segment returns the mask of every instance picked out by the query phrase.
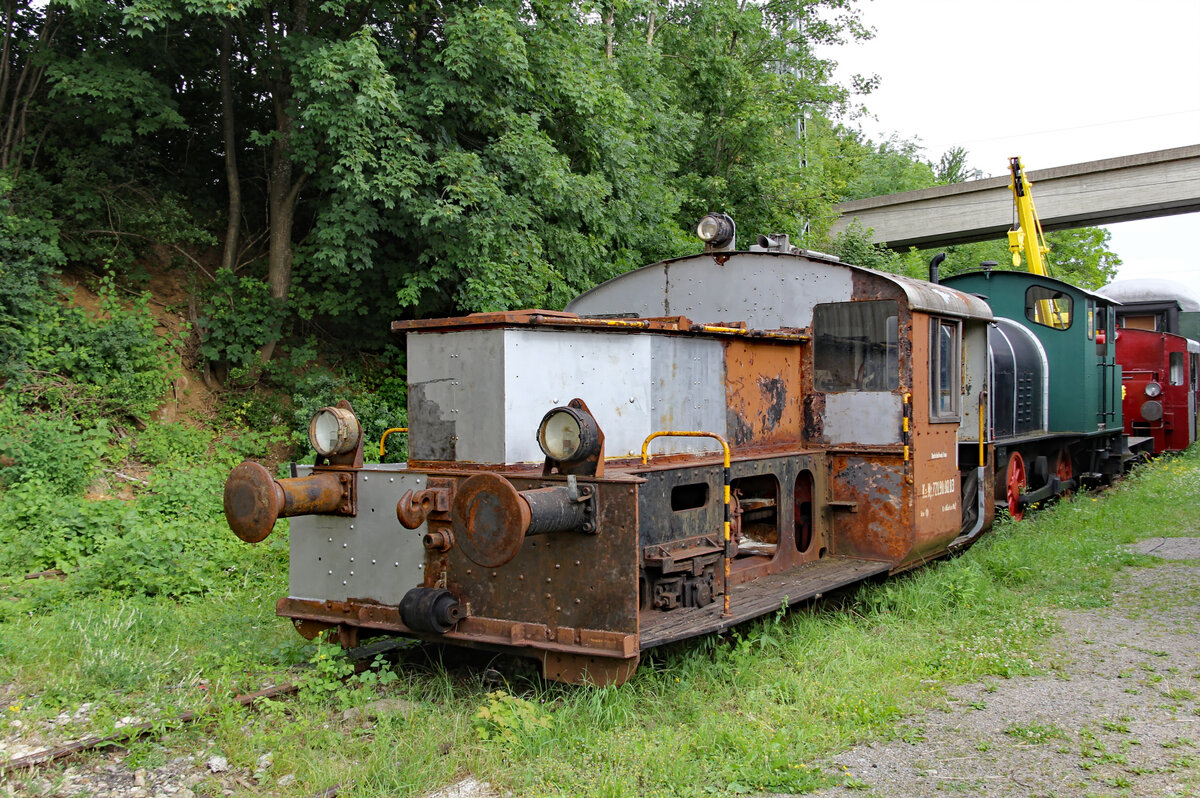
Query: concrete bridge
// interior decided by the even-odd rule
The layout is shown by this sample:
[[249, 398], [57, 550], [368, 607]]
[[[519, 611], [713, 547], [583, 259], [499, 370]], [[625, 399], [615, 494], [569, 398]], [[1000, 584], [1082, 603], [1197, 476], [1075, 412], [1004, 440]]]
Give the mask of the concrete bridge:
[[[1027, 172], [1043, 230], [1050, 231], [1200, 211], [1200, 144], [1165, 150]], [[926, 248], [1002, 238], [1013, 225], [1013, 204], [1008, 175], [969, 182], [844, 202], [834, 207], [840, 215], [831, 228], [831, 236], [845, 231], [855, 218], [865, 228], [872, 228], [874, 240], [892, 249]]]

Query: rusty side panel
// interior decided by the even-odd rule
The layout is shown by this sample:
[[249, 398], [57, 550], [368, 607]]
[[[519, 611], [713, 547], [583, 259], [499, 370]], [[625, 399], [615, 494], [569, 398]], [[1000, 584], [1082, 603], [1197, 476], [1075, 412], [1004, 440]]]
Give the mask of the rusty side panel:
[[[756, 459], [735, 460], [731, 465], [731, 475], [735, 490], [757, 477], [769, 476], [774, 478], [778, 490], [773, 497], [775, 554], [768, 556], [746, 556], [735, 559], [732, 583], [736, 585], [767, 574], [778, 573], [817, 559], [829, 548], [825, 503], [828, 493], [823, 452], [803, 452], [798, 454]], [[721, 466], [717, 463], [705, 466], [655, 469], [642, 474], [646, 480], [639, 492], [639, 545], [647, 562], [665, 558], [679, 547], [703, 547], [705, 540], [721, 539], [723, 518]], [[707, 498], [704, 506], [694, 507], [684, 499], [692, 494], [693, 486], [707, 485]], [[811, 474], [812, 484], [803, 483], [803, 496], [797, 501], [796, 484], [802, 473]], [[809, 544], [802, 550], [797, 541], [797, 529], [806, 529]], [[682, 491], [676, 500], [681, 509], [673, 508], [672, 494], [677, 487]], [[807, 518], [797, 521], [798, 511], [808, 512]]]
[[905, 465], [900, 454], [838, 453], [829, 457], [833, 506], [830, 511], [832, 533], [831, 548], [834, 554], [901, 563], [912, 549], [912, 487], [905, 475]]
[[[591, 483], [581, 479], [580, 484], [594, 484], [597, 491], [597, 534], [574, 532], [527, 536], [513, 560], [491, 569], [474, 563], [456, 546], [445, 552], [426, 552], [426, 586], [445, 586], [463, 602], [468, 617], [491, 618], [540, 624], [550, 628], [565, 627], [636, 633], [638, 596], [637, 485], [628, 481]], [[513, 486], [519, 491], [564, 484], [564, 479], [550, 480], [510, 476]]]
[[738, 340], [726, 344], [726, 387], [727, 425], [731, 445], [736, 447], [800, 441], [803, 406], [801, 390], [801, 346], [785, 345]]
[[[930, 423], [930, 368], [922, 364], [913, 370], [912, 413], [913, 430], [911, 451], [914, 485], [914, 511], [915, 539], [911, 557], [916, 558], [942, 547], [958, 535], [962, 525], [961, 489], [959, 484], [957, 439], [959, 422]], [[930, 360], [930, 317], [922, 313], [913, 314], [913, 363], [928, 364]]]
[[[910, 464], [904, 460], [902, 446], [889, 446], [873, 451], [853, 451], [855, 447], [845, 446], [831, 451], [828, 461], [831, 498], [829, 532], [831, 552], [839, 555], [887, 561], [898, 564], [907, 558], [913, 547], [913, 491]], [[919, 362], [913, 351], [913, 317], [905, 293], [893, 283], [868, 273], [854, 272], [852, 298], [859, 301], [894, 300], [898, 305], [898, 394], [902, 396], [912, 390], [914, 363]], [[824, 440], [825, 396], [814, 393], [806, 408], [806, 432], [816, 440]]]

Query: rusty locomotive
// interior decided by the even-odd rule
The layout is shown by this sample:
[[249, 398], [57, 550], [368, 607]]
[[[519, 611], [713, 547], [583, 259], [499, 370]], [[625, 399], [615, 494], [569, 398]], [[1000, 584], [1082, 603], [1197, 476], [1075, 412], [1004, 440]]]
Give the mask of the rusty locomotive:
[[[364, 464], [361, 428], [347, 403], [318, 411], [309, 428], [316, 459], [278, 480], [252, 461], [237, 466], [226, 485], [225, 512], [235, 534], [251, 543], [265, 538], [279, 517], [291, 517], [289, 587], [276, 609], [308, 637], [334, 628], [347, 647], [362, 635], [395, 634], [448, 644], [501, 650], [538, 659], [547, 678], [574, 683], [621, 684], [651, 647], [717, 631], [861, 580], [902, 571], [971, 545], [991, 525], [997, 505], [1009, 503], [1006, 461], [997, 464], [996, 414], [1051, 384], [1032, 384], [1014, 360], [999, 376], [989, 352], [989, 331], [997, 326], [990, 304], [967, 290], [865, 269], [761, 235], [748, 251], [735, 250], [733, 220], [711, 213], [697, 227], [705, 252], [645, 266], [576, 297], [563, 312], [529, 310], [393, 323], [408, 341], [408, 462]], [[1104, 426], [1099, 447], [1058, 436], [1041, 448], [1095, 464], [1118, 445]], [[1053, 481], [1052, 492], [1074, 486], [1074, 478]], [[1000, 447], [1018, 450], [1010, 430]]]

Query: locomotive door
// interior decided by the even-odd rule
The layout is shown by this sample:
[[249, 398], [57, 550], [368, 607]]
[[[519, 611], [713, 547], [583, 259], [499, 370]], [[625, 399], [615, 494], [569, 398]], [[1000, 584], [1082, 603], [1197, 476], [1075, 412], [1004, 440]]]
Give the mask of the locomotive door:
[[1123, 399], [1122, 376], [1120, 369], [1115, 361], [1115, 315], [1110, 309], [1103, 306], [1095, 307], [1093, 300], [1088, 300], [1088, 337], [1096, 341], [1099, 393], [1097, 409], [1098, 428], [1103, 429], [1120, 426], [1113, 421], [1119, 417]]
[[914, 434], [911, 455], [913, 464], [915, 525], [914, 553], [936, 549], [958, 535], [962, 524], [961, 489], [959, 482], [957, 437], [962, 417], [962, 324], [958, 319], [914, 315], [913, 348], [913, 390], [911, 410]]
[[[1188, 357], [1189, 366], [1188, 389], [1188, 408], [1189, 430], [1188, 444], [1195, 442], [1197, 438], [1197, 397], [1200, 380], [1198, 373], [1200, 369], [1200, 354], [1190, 351]], [[1189, 350], [1193, 344], [1189, 340], [1188, 344]]]

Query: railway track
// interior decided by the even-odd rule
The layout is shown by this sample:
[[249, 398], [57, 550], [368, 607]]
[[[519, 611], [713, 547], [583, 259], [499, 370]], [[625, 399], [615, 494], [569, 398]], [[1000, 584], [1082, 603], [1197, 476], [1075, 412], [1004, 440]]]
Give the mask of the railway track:
[[[121, 745], [157, 735], [204, 720], [212, 716], [214, 708], [208, 708], [185, 712], [165, 722], [162, 719], [129, 725], [109, 735], [91, 735], [5, 761], [0, 761], [0, 775], [20, 770], [39, 768], [104, 746]], [[355, 673], [361, 672], [376, 656], [408, 647], [408, 641], [385, 639], [347, 652], [348, 658], [355, 663]], [[304, 682], [302, 678], [252, 692], [234, 696], [234, 702], [248, 708], [262, 699], [291, 695], [299, 691]], [[341, 787], [337, 786], [320, 794], [326, 798], [332, 798]]]
[[[0, 773], [42, 766], [91, 750], [105, 746], [125, 743], [204, 719], [212, 713], [210, 709], [182, 713], [165, 726], [160, 720], [126, 726], [114, 734], [103, 736], [90, 736], [0, 763]], [[299, 684], [294, 681], [238, 696], [233, 700], [242, 706], [249, 706], [260, 699], [292, 694], [299, 690]]]

